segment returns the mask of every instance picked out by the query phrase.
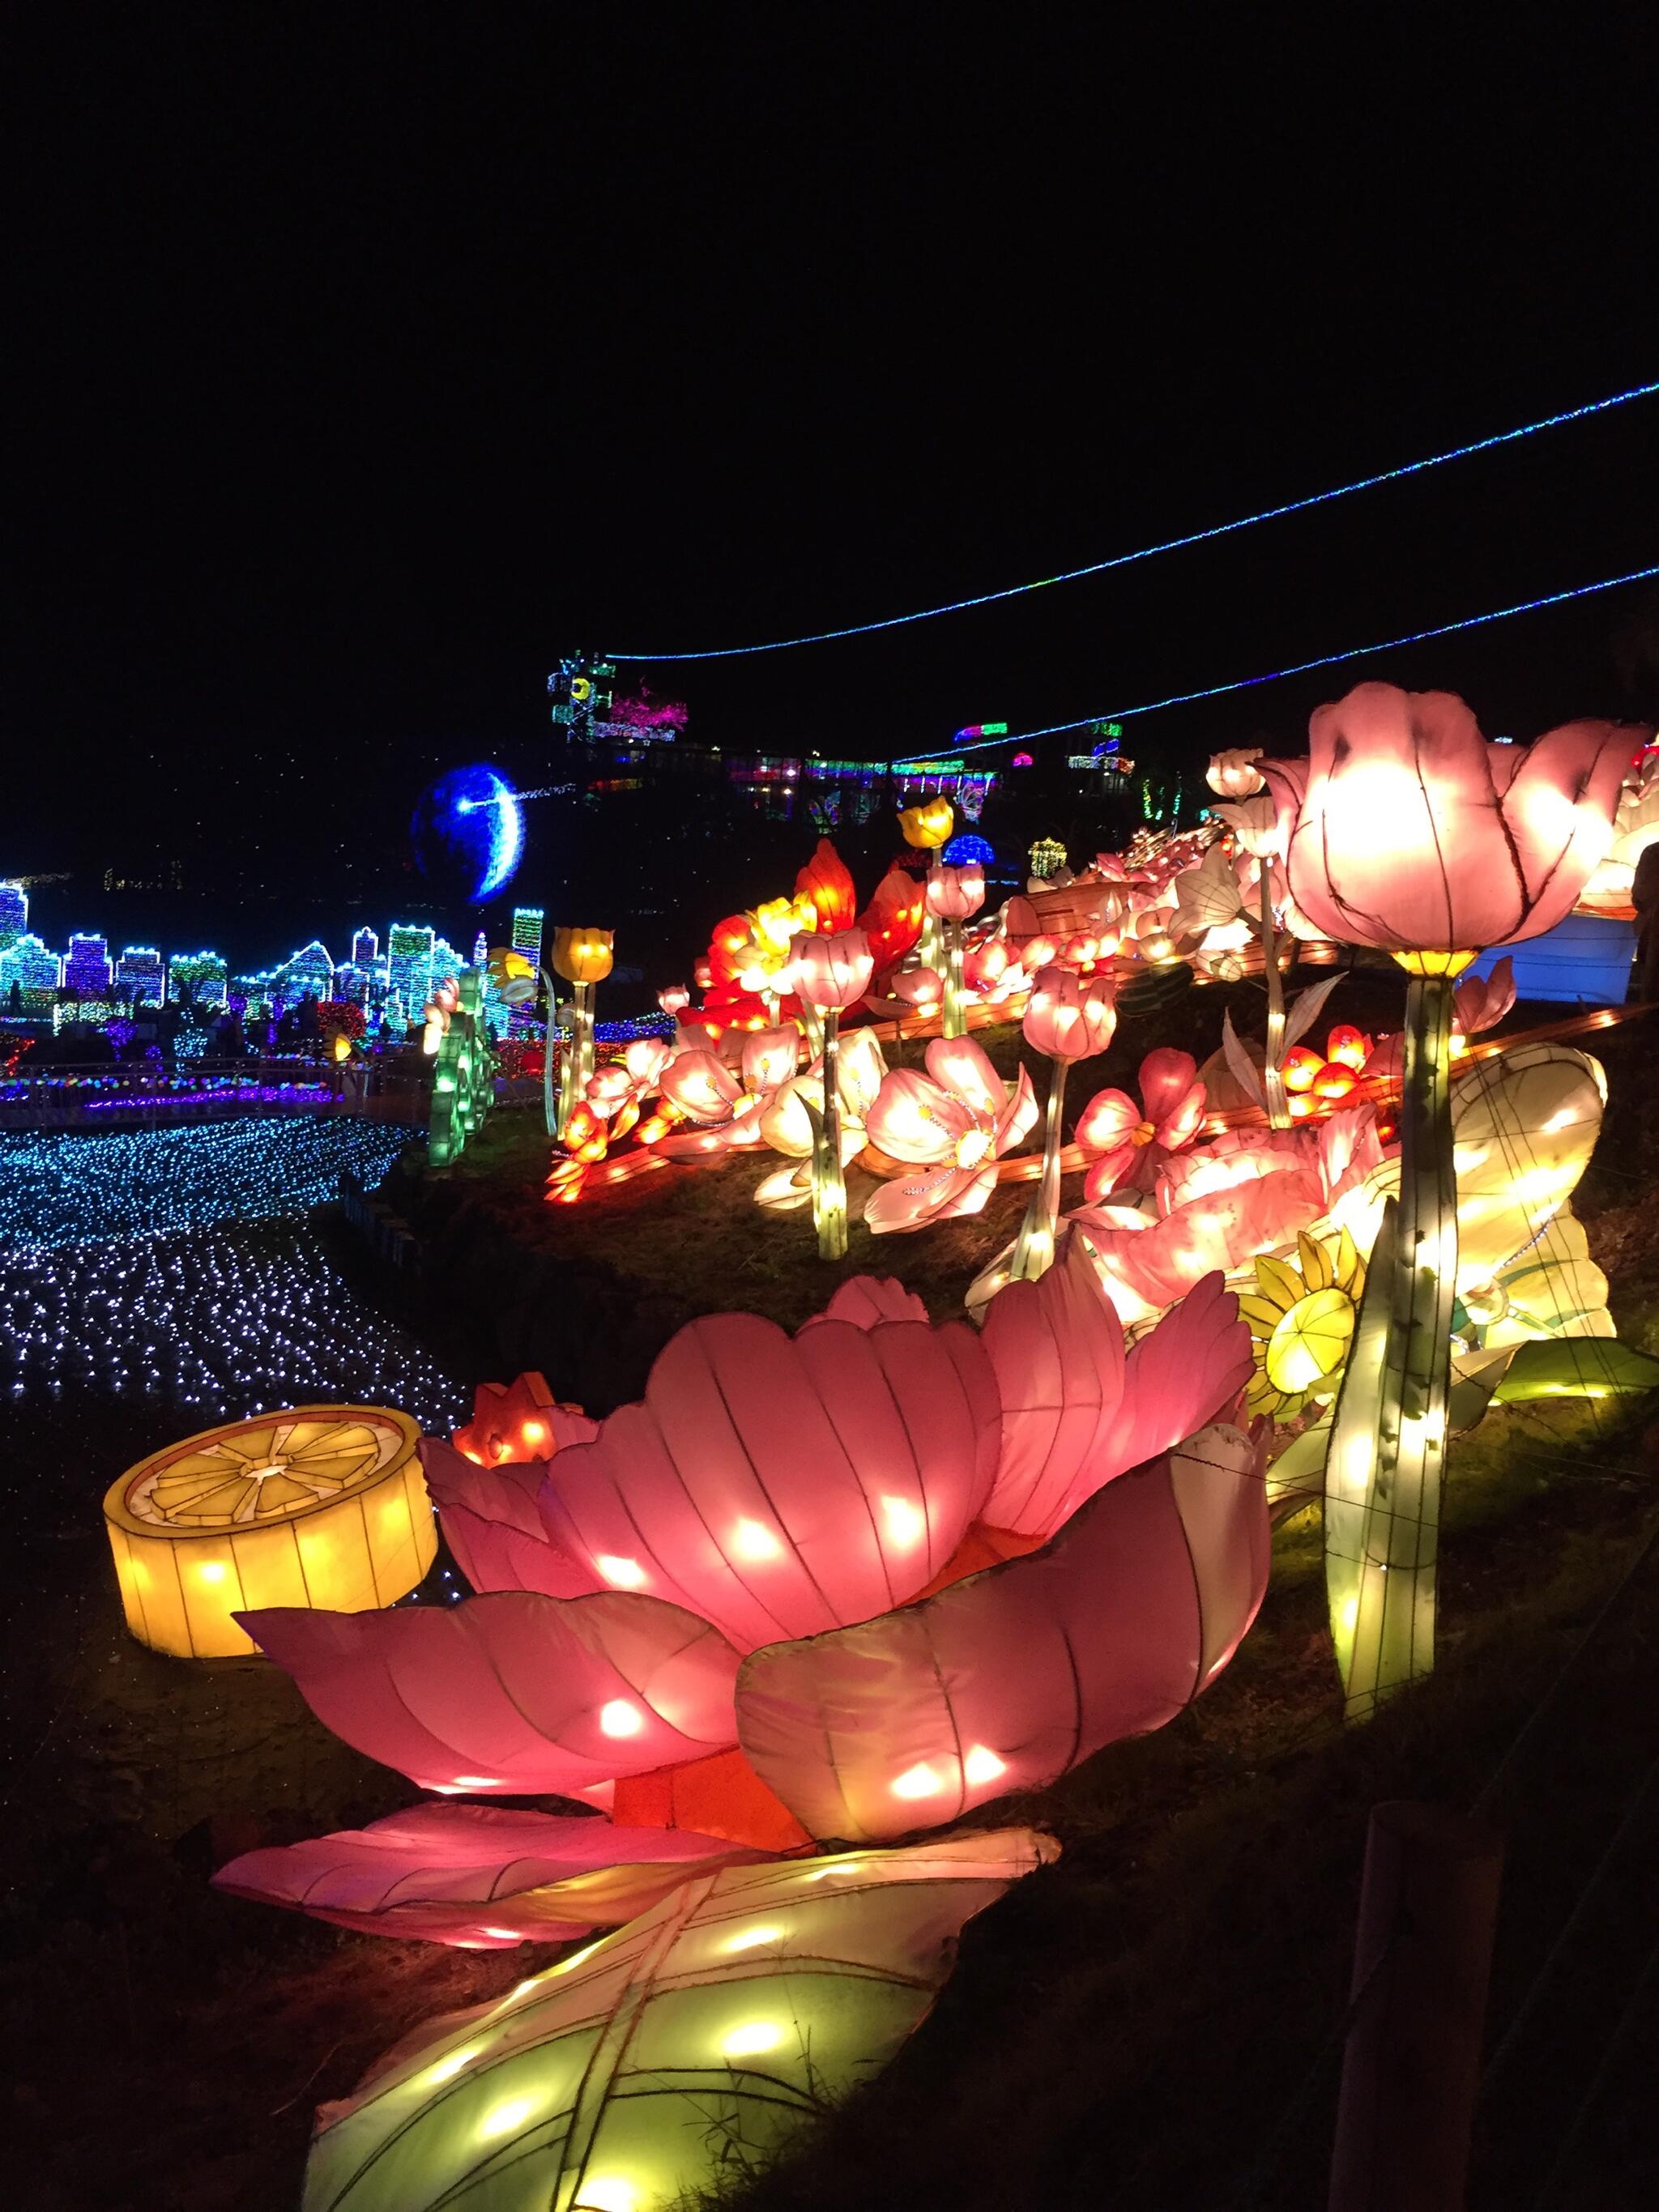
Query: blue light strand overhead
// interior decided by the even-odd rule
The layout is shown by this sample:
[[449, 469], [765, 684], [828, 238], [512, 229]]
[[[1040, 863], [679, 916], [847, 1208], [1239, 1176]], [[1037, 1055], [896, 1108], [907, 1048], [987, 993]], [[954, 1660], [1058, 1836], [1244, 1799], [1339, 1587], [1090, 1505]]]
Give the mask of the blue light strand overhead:
[[1122, 720], [1267, 684], [1288, 677], [1501, 621], [1517, 615], [1589, 596], [1627, 584], [1659, 576], [1658, 563], [1625, 574], [1553, 593], [1525, 602], [1358, 647], [1317, 657], [1267, 672], [1127, 707], [1113, 707], [1106, 715], [1097, 712], [1055, 725], [1013, 732], [1009, 736], [957, 748], [963, 753], [993, 745], [1016, 744], [1085, 727], [1105, 719]]
[[1597, 416], [1659, 392], [1657, 380], [1588, 404], [1357, 479], [1341, 485], [1047, 577], [894, 617], [758, 643], [714, 648], [649, 653], [609, 651], [605, 657], [612, 662], [690, 661], [746, 656], [866, 635], [1012, 599], [1047, 587], [1105, 573], [1169, 552], [1231, 535], [1260, 524], [1334, 501], [1384, 483], [1402, 480], [1470, 456], [1519, 441], [1545, 430]]

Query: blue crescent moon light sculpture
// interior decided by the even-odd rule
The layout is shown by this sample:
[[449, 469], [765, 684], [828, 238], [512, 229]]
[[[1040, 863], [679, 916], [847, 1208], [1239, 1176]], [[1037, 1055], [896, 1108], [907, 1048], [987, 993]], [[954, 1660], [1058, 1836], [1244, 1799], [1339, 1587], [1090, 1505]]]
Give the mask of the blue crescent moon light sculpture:
[[510, 881], [522, 856], [525, 823], [519, 796], [496, 770], [485, 764], [475, 764], [447, 773], [423, 793], [411, 822], [411, 839], [418, 866], [437, 888], [478, 903], [493, 896]]

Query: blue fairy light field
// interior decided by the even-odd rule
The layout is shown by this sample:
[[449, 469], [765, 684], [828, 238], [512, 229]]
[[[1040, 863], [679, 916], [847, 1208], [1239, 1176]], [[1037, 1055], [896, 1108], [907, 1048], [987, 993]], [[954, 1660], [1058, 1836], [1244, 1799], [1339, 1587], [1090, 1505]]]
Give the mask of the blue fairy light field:
[[[38, 1415], [55, 1407], [85, 1439], [108, 1442], [111, 1478], [152, 1432], [177, 1433], [289, 1403], [333, 1399], [393, 1404], [441, 1434], [464, 1417], [470, 1394], [343, 1274], [309, 1213], [335, 1194], [341, 1170], [349, 1167], [368, 1185], [379, 1182], [410, 1133], [360, 1121], [273, 1119], [129, 1134], [0, 1138], [0, 1406]], [[44, 1433], [33, 1419], [17, 1445]]]

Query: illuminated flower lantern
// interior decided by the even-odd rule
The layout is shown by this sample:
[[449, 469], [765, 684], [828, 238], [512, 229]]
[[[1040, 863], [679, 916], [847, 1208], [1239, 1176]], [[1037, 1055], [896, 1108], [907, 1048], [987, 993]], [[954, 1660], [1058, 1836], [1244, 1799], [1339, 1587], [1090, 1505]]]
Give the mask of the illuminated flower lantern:
[[1221, 798], [1231, 799], [1245, 799], [1263, 790], [1263, 778], [1255, 764], [1261, 759], [1263, 749], [1259, 746], [1224, 750], [1212, 757], [1205, 775], [1210, 789]]
[[1291, 897], [1324, 935], [1392, 952], [1407, 972], [1399, 1200], [1374, 1249], [1348, 1381], [1334, 1425], [1327, 1472], [1327, 1589], [1350, 1712], [1358, 1713], [1432, 1664], [1436, 1549], [1459, 1236], [1449, 1095], [1453, 982], [1483, 947], [1539, 935], [1565, 916], [1608, 848], [1630, 734], [1607, 722], [1583, 721], [1551, 731], [1529, 747], [1487, 745], [1462, 700], [1368, 683], [1311, 717], [1310, 759], [1262, 763], [1278, 806]]
[[795, 886], [796, 896], [809, 899], [816, 913], [817, 931], [832, 934], [853, 927], [857, 909], [855, 888], [849, 871], [828, 838], [820, 838], [813, 857], [798, 874]]
[[[795, 1164], [768, 1176], [755, 1190], [755, 1202], [770, 1210], [788, 1211], [810, 1202], [812, 1194], [821, 1127], [822, 1066], [816, 1062], [812, 1068], [785, 1083], [761, 1110], [760, 1132], [763, 1142]], [[879, 1041], [871, 1028], [860, 1028], [838, 1041], [837, 1081], [841, 1159], [843, 1169], [866, 1146], [866, 1117], [888, 1071]]]
[[540, 983], [536, 968], [522, 953], [511, 947], [495, 947], [489, 951], [489, 973], [496, 994], [511, 1007], [534, 1003]]
[[1117, 1020], [1109, 980], [1097, 976], [1084, 981], [1061, 967], [1049, 966], [1036, 972], [1023, 1023], [1024, 1041], [1050, 1058], [1050, 1072], [1041, 1172], [1015, 1244], [1010, 1271], [1012, 1279], [1035, 1279], [1052, 1265], [1059, 1209], [1061, 1120], [1066, 1077], [1073, 1064], [1103, 1053], [1112, 1040]]
[[[444, 1513], [512, 1518], [517, 1570], [537, 1585], [489, 1591], [456, 1606], [322, 1615], [279, 1608], [247, 1616], [258, 1645], [292, 1674], [314, 1713], [352, 1745], [438, 1793], [567, 1795], [604, 1806], [617, 1826], [612, 1856], [625, 1870], [638, 1827], [687, 1829], [708, 1842], [785, 1851], [815, 1836], [872, 1844], [949, 1822], [1011, 1790], [1043, 1786], [1106, 1742], [1163, 1725], [1216, 1678], [1255, 1615], [1267, 1579], [1267, 1534], [1260, 1446], [1226, 1420], [1253, 1364], [1235, 1299], [1212, 1278], [1127, 1354], [1121, 1327], [1083, 1257], [1068, 1255], [1039, 1284], [1013, 1284], [992, 1301], [982, 1332], [957, 1322], [936, 1329], [898, 1285], [855, 1279], [794, 1336], [756, 1316], [719, 1314], [681, 1328], [655, 1362], [645, 1395], [538, 1468], [541, 1553], [520, 1525], [525, 1494], [443, 1444], [427, 1446], [429, 1478]], [[453, 1895], [459, 1941], [477, 1940], [474, 1887]], [[227, 1869], [230, 1886], [311, 1903], [305, 1887], [245, 1883]], [[432, 1887], [422, 1934], [444, 1941]], [[520, 1903], [504, 1881], [499, 1901], [510, 1930]], [[588, 1868], [605, 1823], [584, 1822]], [[604, 1922], [615, 1906], [601, 1895], [586, 1917]], [[380, 1857], [395, 1888], [400, 1850]], [[406, 1865], [431, 1864], [411, 1837]], [[527, 1828], [512, 1849], [538, 1855]], [[569, 1826], [548, 1815], [549, 1845]]]
[[[935, 854], [952, 837], [955, 811], [950, 800], [941, 795], [921, 799], [900, 811], [898, 817], [901, 832], [906, 842], [914, 849]], [[945, 965], [937, 919], [924, 900], [920, 942], [920, 963], [944, 973]]]
[[886, 980], [920, 940], [926, 908], [923, 885], [896, 862], [880, 880], [868, 906], [858, 918], [857, 927], [865, 933], [872, 952], [877, 988], [884, 988]]
[[820, 1256], [831, 1259], [845, 1256], [848, 1234], [846, 1190], [841, 1144], [838, 1060], [840, 1014], [860, 1004], [870, 989], [874, 962], [864, 931], [851, 929], [828, 935], [799, 935], [792, 944], [790, 973], [795, 994], [817, 1012], [822, 1024], [823, 1103], [814, 1159], [813, 1210]]
[[435, 1528], [416, 1450], [420, 1433], [407, 1415], [378, 1407], [313, 1405], [208, 1429], [150, 1456], [127, 1471], [107, 1492], [104, 1510], [128, 1628], [140, 1642], [176, 1656], [215, 1657], [247, 1655], [256, 1646], [235, 1618], [242, 1610], [272, 1606], [356, 1610], [392, 1605], [421, 1582], [436, 1553]]
[[658, 993], [658, 1003], [663, 1012], [677, 1018], [690, 1003], [690, 992], [683, 985], [673, 985], [665, 988]]
[[1023, 1066], [1011, 1091], [981, 1047], [969, 1038], [931, 1041], [925, 1052], [926, 1072], [902, 1068], [887, 1075], [866, 1118], [869, 1142], [890, 1157], [921, 1171], [889, 1182], [866, 1200], [864, 1219], [873, 1233], [908, 1231], [983, 1210], [998, 1180], [998, 1160], [1024, 1139], [1040, 1111], [1028, 1074]]
[[799, 1032], [793, 1024], [750, 1032], [744, 1037], [735, 1074], [719, 1054], [700, 1047], [685, 1048], [666, 1060], [656, 1075], [664, 1101], [692, 1128], [654, 1137], [652, 1148], [666, 1158], [686, 1160], [762, 1143], [762, 1116], [778, 1090], [795, 1074], [800, 1051]]
[[1121, 1189], [1149, 1190], [1170, 1157], [1191, 1143], [1203, 1121], [1206, 1094], [1192, 1055], [1171, 1048], [1158, 1048], [1144, 1058], [1139, 1072], [1140, 1103], [1120, 1089], [1104, 1089], [1091, 1098], [1078, 1119], [1076, 1141], [1092, 1158], [1085, 1187], [1085, 1201], [1095, 1205]]
[[957, 867], [939, 861], [929, 870], [925, 892], [928, 912], [944, 926], [945, 981], [941, 1034], [949, 1038], [964, 1034], [963, 921], [976, 915], [984, 902], [985, 887], [982, 866], [969, 863]]
[[[611, 973], [615, 932], [590, 927], [560, 927], [554, 930], [551, 958], [555, 972], [573, 985], [572, 1035], [562, 1067], [556, 1132], [562, 1138], [593, 1072], [593, 988]], [[550, 1007], [549, 1067], [552, 1024]]]

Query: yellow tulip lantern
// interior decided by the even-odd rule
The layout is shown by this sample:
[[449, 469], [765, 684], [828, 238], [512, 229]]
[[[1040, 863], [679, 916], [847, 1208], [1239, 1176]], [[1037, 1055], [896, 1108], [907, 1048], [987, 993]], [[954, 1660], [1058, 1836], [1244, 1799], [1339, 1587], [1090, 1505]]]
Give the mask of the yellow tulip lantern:
[[387, 1407], [324, 1404], [273, 1413], [204, 1431], [139, 1462], [111, 1486], [103, 1507], [127, 1625], [137, 1641], [173, 1656], [203, 1658], [246, 1656], [257, 1648], [233, 1616], [240, 1612], [276, 1607], [352, 1612], [386, 1607], [412, 1590], [429, 1569], [437, 1547], [434, 1517], [416, 1450], [420, 1431], [408, 1415]]
[[904, 839], [912, 848], [932, 852], [942, 847], [951, 836], [954, 820], [953, 803], [941, 794], [922, 799], [901, 811], [898, 817]]
[[561, 1071], [556, 1132], [562, 1137], [593, 1072], [593, 988], [612, 972], [615, 932], [591, 927], [567, 927], [554, 930], [551, 958], [556, 973], [573, 986], [572, 1035]]

